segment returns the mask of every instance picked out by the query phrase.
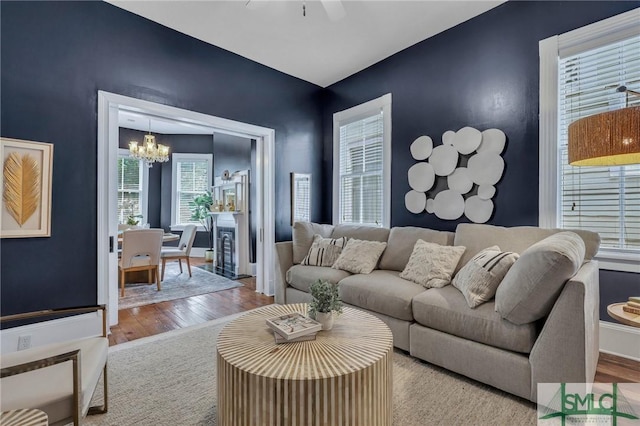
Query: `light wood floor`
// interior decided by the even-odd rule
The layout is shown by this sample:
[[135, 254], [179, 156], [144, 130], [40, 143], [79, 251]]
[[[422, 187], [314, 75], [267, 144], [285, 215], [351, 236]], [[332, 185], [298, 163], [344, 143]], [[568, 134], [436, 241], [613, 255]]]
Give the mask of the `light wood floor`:
[[[236, 313], [247, 311], [258, 307], [274, 303], [273, 297], [269, 297], [255, 292], [255, 278], [240, 280], [245, 286], [227, 290], [134, 308], [119, 310], [119, 324], [111, 328], [110, 345], [114, 345], [161, 333], [202, 323]], [[627, 382], [640, 383], [640, 362], [601, 353], [597, 369], [595, 381], [603, 383], [616, 383]], [[204, 258], [191, 258], [192, 265], [199, 265], [204, 263]]]

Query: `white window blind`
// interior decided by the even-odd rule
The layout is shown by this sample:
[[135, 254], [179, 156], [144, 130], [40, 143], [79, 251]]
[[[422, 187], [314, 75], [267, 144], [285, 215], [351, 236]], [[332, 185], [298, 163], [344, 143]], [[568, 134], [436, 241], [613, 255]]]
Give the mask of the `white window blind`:
[[334, 136], [333, 217], [334, 224], [356, 224], [380, 227], [390, 227], [390, 190], [391, 138], [391, 93], [334, 114], [333, 119]]
[[[625, 107], [626, 94], [615, 91], [618, 86], [624, 85], [633, 90], [640, 91], [640, 35], [629, 38], [559, 59], [558, 106], [558, 129], [559, 207], [559, 225], [564, 228], [579, 228], [598, 232], [602, 238], [601, 247], [619, 249], [640, 249], [640, 166], [606, 167], [575, 167], [567, 164], [567, 131], [569, 124], [580, 118]], [[628, 105], [640, 105], [640, 97], [629, 94]]]
[[173, 199], [174, 203], [172, 211], [172, 225], [200, 224], [199, 220], [192, 220], [192, 210], [190, 203], [197, 196], [211, 190], [212, 158], [212, 154], [173, 154], [172, 159], [173, 163], [172, 167], [173, 171], [172, 175], [173, 183]]
[[128, 154], [119, 153], [118, 158], [118, 219], [119, 223], [123, 224], [127, 223], [127, 219], [130, 217], [142, 224], [146, 222], [146, 188], [144, 175], [146, 171], [144, 166], [140, 160], [134, 159], [128, 156]]

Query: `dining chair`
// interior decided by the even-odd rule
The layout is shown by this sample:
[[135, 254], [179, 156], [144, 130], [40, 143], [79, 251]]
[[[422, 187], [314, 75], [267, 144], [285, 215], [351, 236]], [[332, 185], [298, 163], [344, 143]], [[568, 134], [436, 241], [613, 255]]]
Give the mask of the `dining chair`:
[[120, 273], [121, 287], [121, 297], [124, 297], [125, 279], [126, 272], [139, 271], [148, 270], [148, 283], [152, 284], [152, 279], [154, 272], [158, 291], [161, 291], [160, 275], [158, 270], [164, 230], [162, 229], [137, 229], [135, 230], [128, 230], [123, 233], [122, 250], [122, 254], [118, 264]]
[[196, 225], [186, 225], [183, 231], [177, 247], [162, 247], [161, 254], [162, 263], [161, 280], [165, 279], [164, 278], [165, 267], [167, 260], [178, 260], [181, 274], [183, 271], [181, 262], [182, 258], [186, 260], [189, 276], [192, 276], [189, 257], [194, 241], [196, 233]]

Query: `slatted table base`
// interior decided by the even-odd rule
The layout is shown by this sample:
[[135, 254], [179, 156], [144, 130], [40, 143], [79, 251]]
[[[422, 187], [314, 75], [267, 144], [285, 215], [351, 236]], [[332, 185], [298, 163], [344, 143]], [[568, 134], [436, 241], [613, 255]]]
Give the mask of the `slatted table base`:
[[[365, 426], [390, 425], [392, 412], [392, 367], [393, 347], [391, 334], [387, 327], [378, 319], [362, 312], [349, 309], [353, 315], [344, 315], [346, 321], [365, 321], [357, 324], [368, 332], [350, 330], [347, 324], [333, 326], [337, 329], [335, 334], [318, 335], [315, 341], [301, 342], [275, 345], [269, 331], [260, 327], [253, 355], [240, 345], [233, 345], [225, 339], [239, 330], [230, 324], [221, 333], [222, 343], [219, 336], [217, 357], [218, 373], [218, 424], [235, 426], [254, 425], [285, 426], [344, 425]], [[369, 345], [377, 345], [373, 351], [359, 345], [359, 340], [367, 341]], [[306, 305], [285, 305], [289, 307], [297, 306], [299, 312], [306, 312]], [[279, 311], [274, 315], [272, 306], [265, 314], [273, 316], [289, 312]], [[244, 341], [256, 337], [253, 332], [244, 335]], [[260, 353], [268, 343], [272, 352]], [[345, 333], [354, 332], [353, 338], [345, 338]], [[255, 325], [269, 316], [262, 316], [255, 321]], [[267, 333], [267, 340], [261, 339], [260, 332]]]

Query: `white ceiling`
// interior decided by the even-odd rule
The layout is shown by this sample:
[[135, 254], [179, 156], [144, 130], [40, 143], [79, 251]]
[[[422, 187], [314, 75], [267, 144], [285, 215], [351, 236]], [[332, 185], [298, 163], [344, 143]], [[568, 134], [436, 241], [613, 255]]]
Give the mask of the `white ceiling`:
[[[328, 86], [362, 70], [412, 45], [472, 18], [504, 2], [475, 0], [467, 1], [441, 1], [419, 0], [408, 1], [342, 0], [346, 16], [337, 20], [331, 20], [319, 0], [250, 0], [208, 1], [148, 0], [105, 0], [119, 7], [181, 32], [285, 73], [324, 87]], [[303, 4], [306, 4], [306, 17], [302, 16]]]

